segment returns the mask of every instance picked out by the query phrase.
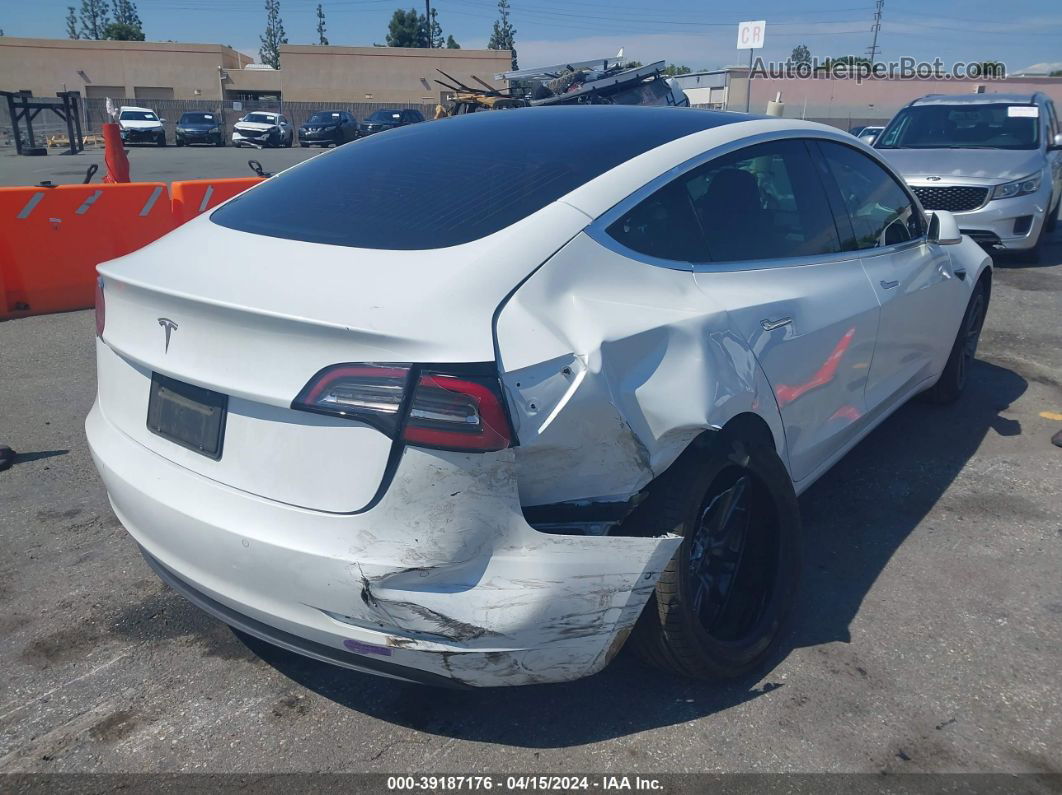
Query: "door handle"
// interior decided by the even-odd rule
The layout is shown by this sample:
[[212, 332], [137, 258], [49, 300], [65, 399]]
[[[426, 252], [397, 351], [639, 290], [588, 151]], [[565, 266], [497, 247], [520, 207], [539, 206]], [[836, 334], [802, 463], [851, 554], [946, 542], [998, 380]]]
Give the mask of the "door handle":
[[761, 327], [768, 332], [792, 323], [792, 317], [786, 316], [775, 320], [765, 319], [761, 320]]
[[895, 280], [885, 281], [887, 280], [881, 280], [880, 283], [881, 287], [886, 290], [895, 288], [899, 285], [899, 281]]

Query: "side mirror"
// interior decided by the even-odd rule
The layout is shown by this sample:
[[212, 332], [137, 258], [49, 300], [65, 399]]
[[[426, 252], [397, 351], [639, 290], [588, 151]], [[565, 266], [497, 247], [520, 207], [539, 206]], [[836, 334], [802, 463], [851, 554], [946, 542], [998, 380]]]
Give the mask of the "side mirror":
[[860, 140], [868, 145], [873, 145], [877, 137], [877, 134], [872, 133], [870, 134], [862, 135], [858, 138]]
[[167, 120], [165, 118], [161, 118], [159, 122], [166, 123]]
[[948, 211], [937, 210], [930, 213], [928, 233], [928, 238], [930, 242], [946, 245], [957, 244], [961, 242], [962, 236], [954, 216]]
[[1058, 133], [1053, 136], [1053, 143], [1048, 146], [1048, 150], [1053, 150], [1057, 151], [1062, 150], [1062, 133]]

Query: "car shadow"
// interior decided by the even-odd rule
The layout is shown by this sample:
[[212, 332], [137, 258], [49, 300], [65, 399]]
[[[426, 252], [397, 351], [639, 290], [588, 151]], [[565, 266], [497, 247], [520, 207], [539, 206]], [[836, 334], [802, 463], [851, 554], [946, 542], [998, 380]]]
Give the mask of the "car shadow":
[[[1009, 436], [1022, 433], [1020, 424], [999, 415], [1028, 388], [1025, 379], [1009, 370], [979, 360], [972, 368], [969, 386], [957, 405], [942, 407], [914, 401], [897, 412], [836, 465], [800, 499], [805, 531], [804, 577], [792, 627], [770, 667], [776, 666], [793, 648], [849, 640], [849, 626], [884, 566], [950, 485], [990, 431]], [[534, 748], [557, 748], [585, 744], [692, 720], [740, 705], [781, 687], [769, 671], [744, 681], [714, 684], [677, 679], [648, 668], [625, 650], [605, 671], [588, 679], [564, 684], [467, 691], [433, 689], [361, 674], [304, 658], [245, 635], [239, 637], [260, 658], [288, 678], [343, 707], [419, 731], [461, 739]]]
[[996, 251], [991, 253], [993, 264], [996, 268], [1010, 269], [1043, 268], [1062, 264], [1062, 221], [1060, 221], [1058, 227], [1051, 233], [1046, 234], [1042, 246], [1042, 250], [1038, 262], [1030, 262], [1019, 252]]

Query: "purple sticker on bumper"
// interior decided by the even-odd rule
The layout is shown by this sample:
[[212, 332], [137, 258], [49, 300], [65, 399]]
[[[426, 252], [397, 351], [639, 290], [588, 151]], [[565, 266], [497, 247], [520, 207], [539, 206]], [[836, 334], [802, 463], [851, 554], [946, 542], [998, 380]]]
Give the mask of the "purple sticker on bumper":
[[390, 648], [363, 643], [352, 639], [345, 639], [343, 643], [346, 648], [354, 652], [364, 654], [375, 654], [388, 657], [392, 655], [392, 651]]

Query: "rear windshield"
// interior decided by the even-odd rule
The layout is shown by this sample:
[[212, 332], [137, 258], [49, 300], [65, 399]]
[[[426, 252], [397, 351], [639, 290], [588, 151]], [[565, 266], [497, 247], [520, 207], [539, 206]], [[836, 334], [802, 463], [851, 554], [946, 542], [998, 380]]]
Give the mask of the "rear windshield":
[[449, 247], [487, 236], [519, 221], [581, 185], [633, 157], [666, 142], [708, 128], [748, 119], [741, 115], [673, 108], [624, 108], [616, 106], [585, 106], [564, 108], [530, 108], [468, 115], [403, 127], [370, 136], [306, 162], [271, 179], [216, 210], [211, 217], [218, 225], [259, 235], [361, 248], [414, 250]]
[[993, 104], [932, 104], [911, 106], [900, 111], [874, 145], [880, 149], [935, 149], [939, 148], [994, 149], [1037, 149], [1039, 141], [1039, 108], [1035, 105]]

